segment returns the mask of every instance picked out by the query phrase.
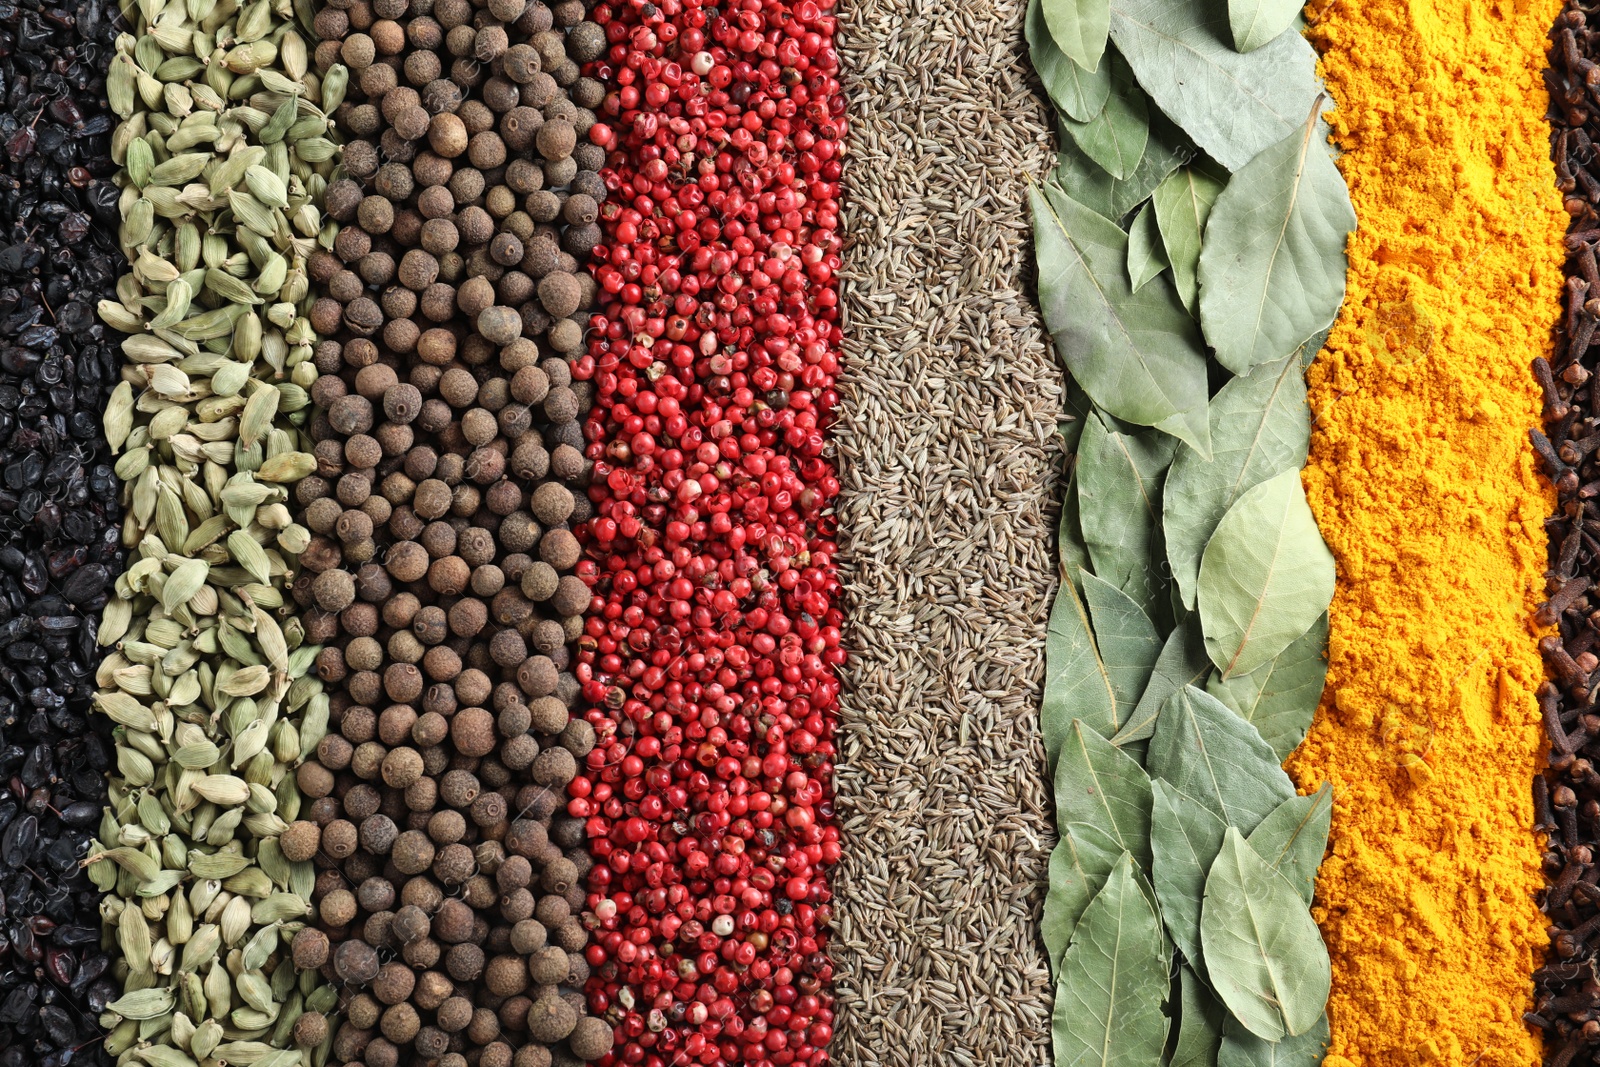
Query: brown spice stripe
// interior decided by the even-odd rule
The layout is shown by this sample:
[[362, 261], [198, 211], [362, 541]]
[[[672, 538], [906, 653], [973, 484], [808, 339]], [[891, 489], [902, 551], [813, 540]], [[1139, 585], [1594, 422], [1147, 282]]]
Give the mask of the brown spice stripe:
[[1551, 546], [1545, 601], [1534, 620], [1556, 631], [1538, 642], [1552, 677], [1538, 691], [1541, 713], [1550, 742], [1549, 770], [1534, 780], [1536, 830], [1549, 835], [1543, 865], [1550, 882], [1540, 905], [1551, 922], [1552, 949], [1548, 962], [1534, 973], [1535, 1007], [1524, 1019], [1544, 1032], [1549, 1067], [1600, 1061], [1600, 862], [1600, 773], [1600, 714], [1595, 713], [1596, 671], [1600, 664], [1600, 599], [1591, 594], [1600, 568], [1600, 393], [1593, 379], [1600, 353], [1594, 346], [1600, 310], [1600, 275], [1595, 256], [1600, 242], [1600, 159], [1593, 144], [1600, 132], [1600, 32], [1588, 28], [1585, 8], [1570, 0], [1550, 33], [1550, 68], [1544, 76], [1551, 93], [1552, 155], [1571, 224], [1566, 241], [1567, 277], [1553, 363], [1535, 358], [1532, 370], [1544, 393], [1545, 430], [1530, 432], [1531, 443], [1558, 492], [1558, 511], [1545, 523]]

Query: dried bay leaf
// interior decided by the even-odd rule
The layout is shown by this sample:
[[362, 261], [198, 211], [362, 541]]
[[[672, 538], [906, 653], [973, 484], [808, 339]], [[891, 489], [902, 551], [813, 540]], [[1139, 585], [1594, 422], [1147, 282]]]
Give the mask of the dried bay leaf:
[[1122, 433], [1108, 426], [1099, 412], [1088, 417], [1079, 446], [1075, 474], [1079, 523], [1094, 573], [1131, 596], [1148, 613], [1152, 614], [1157, 597], [1165, 593], [1165, 580], [1156, 568], [1159, 525], [1162, 513], [1162, 482], [1179, 443], [1175, 438], [1158, 432]]
[[1180, 962], [1178, 980], [1178, 1036], [1168, 1067], [1218, 1067], [1218, 1054], [1222, 1038], [1226, 1013], [1192, 968]]
[[[1328, 1019], [1325, 1012], [1313, 1027], [1299, 1036], [1288, 1036], [1276, 1042], [1266, 1041], [1250, 1033], [1236, 1020], [1230, 1017], [1224, 1022], [1221, 1045], [1215, 1060], [1215, 1067], [1318, 1067], [1326, 1054], [1331, 1035]], [[1179, 1067], [1175, 1059], [1172, 1067]]]
[[1050, 185], [1031, 188], [1041, 306], [1064, 363], [1097, 405], [1116, 417], [1141, 425], [1153, 425], [1186, 441], [1203, 454], [1210, 455], [1205, 356], [1194, 322], [1182, 309], [1170, 284], [1159, 277], [1134, 294], [1126, 279], [1127, 237], [1116, 225]]
[[1207, 690], [1241, 716], [1255, 725], [1262, 737], [1282, 760], [1300, 744], [1309, 729], [1324, 689], [1327, 669], [1326, 652], [1329, 629], [1328, 615], [1325, 611], [1306, 633], [1292, 643], [1272, 661], [1250, 673], [1225, 680], [1214, 672], [1207, 683]]
[[1061, 837], [1050, 856], [1048, 874], [1048, 890], [1043, 906], [1040, 927], [1052, 973], [1059, 974], [1061, 958], [1084, 911], [1105, 882], [1119, 858], [1124, 854], [1123, 849], [1104, 832], [1089, 824], [1068, 824], [1063, 827]]
[[1110, 17], [1109, 0], [1044, 0], [1042, 5], [1044, 17], [1052, 37], [1062, 52], [1085, 70], [1093, 72], [1100, 69], [1102, 56], [1107, 44]]
[[1293, 886], [1308, 907], [1313, 900], [1315, 877], [1325, 851], [1331, 824], [1333, 793], [1331, 783], [1326, 783], [1316, 792], [1287, 800], [1267, 816], [1248, 836], [1247, 840], [1256, 853]]
[[[1105, 105], [1112, 88], [1110, 64], [1100, 64], [1097, 69], [1086, 69], [1063, 52], [1050, 30], [1043, 0], [1030, 0], [1024, 23], [1025, 36], [1030, 50], [1030, 59], [1047, 92], [1059, 111], [1075, 120], [1086, 122], [1096, 117]], [[1051, 0], [1051, 2], [1076, 6], [1077, 0]], [[1083, 0], [1088, 5], [1095, 0]]]
[[1173, 271], [1174, 283], [1185, 306], [1194, 315], [1198, 314], [1198, 266], [1204, 228], [1214, 202], [1226, 184], [1227, 174], [1208, 160], [1201, 159], [1173, 172], [1152, 193], [1152, 202], [1165, 253]]
[[1135, 601], [1116, 587], [1084, 569], [1080, 572], [1079, 581], [1088, 609], [1096, 646], [1116, 702], [1116, 717], [1119, 724], [1127, 721], [1149, 681], [1163, 645], [1162, 639], [1148, 616]]
[[1164, 926], [1190, 965], [1198, 970], [1202, 965], [1200, 938], [1201, 908], [1207, 873], [1221, 846], [1226, 825], [1201, 803], [1159, 778], [1152, 779], [1152, 818], [1151, 822], [1152, 876]]
[[1220, 363], [1238, 375], [1252, 367], [1291, 354], [1307, 339], [1332, 323], [1343, 300], [1347, 264], [1346, 241], [1357, 222], [1345, 182], [1327, 151], [1319, 97], [1300, 127], [1240, 167], [1217, 198], [1209, 216], [1199, 262], [1200, 324]]
[[1160, 239], [1152, 206], [1147, 203], [1134, 218], [1129, 230], [1129, 247], [1128, 270], [1132, 288], [1136, 293], [1148, 281], [1170, 266]]
[[1114, 220], [1120, 220], [1150, 196], [1153, 190], [1177, 168], [1195, 156], [1196, 149], [1179, 128], [1157, 110], [1150, 114], [1150, 132], [1143, 155], [1131, 176], [1125, 180], [1115, 179], [1081, 151], [1064, 131], [1058, 138], [1057, 168], [1054, 174], [1055, 181], [1072, 197], [1101, 215]]
[[1209, 655], [1225, 680], [1248, 673], [1268, 663], [1309, 630], [1330, 605], [1335, 586], [1335, 564], [1307, 503], [1298, 469], [1287, 470], [1241, 493], [1218, 523], [1202, 555], [1197, 587], [1197, 605]]
[[1055, 1063], [1084, 1067], [1145, 1067], [1160, 1062], [1169, 1024], [1160, 1007], [1168, 992], [1168, 961], [1158, 919], [1138, 883], [1133, 858], [1125, 853], [1084, 913], [1062, 962], [1056, 993], [1052, 1027]]
[[1150, 865], [1151, 783], [1143, 768], [1131, 757], [1081, 722], [1074, 720], [1060, 755], [1054, 775], [1055, 812], [1058, 825], [1085, 823], [1105, 834], [1121, 848], [1131, 852], [1144, 870]]
[[1246, 375], [1229, 380], [1210, 401], [1212, 459], [1208, 462], [1186, 446], [1178, 448], [1162, 494], [1162, 526], [1173, 577], [1187, 607], [1193, 608], [1202, 552], [1221, 518], [1244, 491], [1286, 470], [1299, 470], [1305, 464], [1310, 440], [1310, 414], [1299, 360], [1290, 358], [1256, 367]]
[[1091, 730], [1108, 737], [1116, 733], [1120, 723], [1114, 687], [1101, 659], [1090, 623], [1087, 605], [1072, 581], [1061, 582], [1047, 629], [1046, 667], [1040, 714], [1040, 725], [1047, 761], [1047, 773], [1054, 773], [1060, 751], [1077, 722], [1086, 722]]
[[1252, 849], [1237, 827], [1230, 826], [1207, 878], [1201, 923], [1202, 946], [1212, 986], [1235, 1019], [1249, 1032], [1270, 1042], [1309, 1032], [1321, 1021], [1332, 981], [1329, 957], [1317, 926], [1295, 888]]
[[1316, 76], [1316, 53], [1299, 34], [1283, 34], [1247, 57], [1233, 50], [1225, 0], [1111, 0], [1110, 36], [1155, 104], [1179, 125], [1200, 148], [1230, 171], [1236, 171], [1264, 149], [1295, 131], [1321, 89]]
[[1181, 620], [1167, 636], [1144, 691], [1134, 709], [1111, 741], [1120, 746], [1150, 738], [1162, 706], [1171, 695], [1189, 685], [1196, 685], [1211, 672], [1211, 664], [1207, 656], [1197, 620], [1186, 618]]
[[1228, 14], [1231, 33], [1236, 50], [1241, 53], [1249, 53], [1269, 43], [1290, 27], [1300, 13], [1303, 6], [1298, 0], [1228, 0]]
[[1143, 155], [1149, 132], [1149, 108], [1146, 96], [1139, 88], [1125, 62], [1113, 51], [1104, 64], [1111, 73], [1111, 91], [1102, 108], [1090, 120], [1081, 122], [1066, 116], [1061, 117], [1060, 126], [1086, 155], [1114, 178], [1125, 180], [1131, 176]]
[[1190, 685], [1170, 696], [1157, 719], [1145, 762], [1150, 775], [1162, 779], [1200, 803], [1227, 824], [1248, 833], [1279, 805], [1296, 795], [1292, 782], [1255, 728], [1210, 695]]

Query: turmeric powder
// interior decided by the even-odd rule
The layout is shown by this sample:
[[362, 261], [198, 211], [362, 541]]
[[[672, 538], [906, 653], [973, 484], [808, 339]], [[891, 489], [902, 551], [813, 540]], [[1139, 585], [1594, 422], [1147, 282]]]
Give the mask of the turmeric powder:
[[1360, 225], [1349, 246], [1348, 298], [1325, 351], [1309, 372], [1315, 432], [1304, 484], [1325, 538], [1339, 562], [1339, 589], [1332, 605], [1328, 685], [1312, 731], [1288, 765], [1303, 790], [1331, 780], [1337, 797], [1329, 854], [1320, 871], [1314, 908], [1334, 962], [1329, 1067], [1538, 1064], [1540, 1043], [1521, 1020], [1547, 940], [1534, 896], [1542, 882], [1529, 793], [1542, 741], [1533, 691], [1544, 675], [1528, 620], [1542, 594], [1546, 544], [1542, 523], [1553, 501], [1536, 473], [1526, 431], [1540, 424], [1540, 400], [1528, 363], [1548, 350], [1562, 282], [1561, 241], [1566, 221], [1549, 156], [1543, 40], [1559, 9], [1559, 0], [1334, 0], [1309, 14], [1336, 110], [1331, 123]]

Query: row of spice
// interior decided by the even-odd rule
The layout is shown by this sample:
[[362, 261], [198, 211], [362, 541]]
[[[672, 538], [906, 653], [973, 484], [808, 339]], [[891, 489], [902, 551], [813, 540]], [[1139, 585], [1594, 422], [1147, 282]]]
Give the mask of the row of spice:
[[1025, 25], [1033, 63], [1061, 117], [1060, 166], [1032, 195], [1041, 309], [1073, 381], [1065, 450], [1073, 457], [1060, 530], [1061, 587], [1049, 626], [1041, 724], [1060, 840], [1053, 854], [1041, 926], [1056, 985], [1052, 1040], [1058, 1065], [1119, 1060], [1173, 1064], [1320, 1063], [1328, 1041], [1329, 956], [1309, 909], [1331, 822], [1331, 789], [1301, 796], [1280, 765], [1305, 735], [1322, 692], [1334, 566], [1300, 486], [1312, 427], [1304, 379], [1344, 298], [1345, 239], [1356, 223], [1345, 185], [1327, 151], [1315, 57], [1290, 6], [1234, 2], [1206, 7], [1172, 0], [1032, 0]]
[[1586, 9], [1569, 1], [1551, 29], [1546, 84], [1550, 91], [1551, 145], [1559, 193], [1572, 220], [1566, 240], [1567, 267], [1562, 314], [1552, 356], [1535, 358], [1532, 370], [1544, 394], [1544, 429], [1531, 431], [1532, 444], [1557, 495], [1557, 509], [1544, 526], [1549, 542], [1546, 596], [1533, 621], [1551, 630], [1538, 642], [1551, 676], [1536, 693], [1549, 746], [1548, 769], [1534, 779], [1535, 832], [1542, 836], [1542, 866], [1550, 884], [1539, 899], [1551, 933], [1550, 957], [1533, 974], [1534, 998], [1524, 1021], [1543, 1032], [1546, 1063], [1559, 1067], [1591, 1061], [1600, 1041], [1600, 1023], [1591, 1021], [1600, 1005], [1600, 992], [1592, 978], [1596, 948], [1592, 936], [1600, 910], [1596, 850], [1600, 848], [1600, 796], [1593, 768], [1600, 721], [1594, 712], [1597, 624], [1593, 591], [1600, 567], [1593, 536], [1597, 479], [1593, 451], [1600, 392], [1596, 392], [1597, 352], [1592, 344], [1600, 309], [1592, 294], [1600, 291], [1600, 181], [1596, 178], [1593, 138], [1600, 136], [1587, 76], [1600, 53], [1600, 34], [1588, 28]]

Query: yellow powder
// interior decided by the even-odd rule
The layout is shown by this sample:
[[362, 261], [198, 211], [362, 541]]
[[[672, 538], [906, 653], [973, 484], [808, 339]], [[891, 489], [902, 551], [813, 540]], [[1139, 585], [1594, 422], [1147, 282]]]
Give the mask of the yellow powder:
[[1360, 226], [1351, 240], [1348, 299], [1326, 351], [1310, 371], [1315, 430], [1305, 484], [1324, 535], [1338, 561], [1327, 692], [1310, 735], [1289, 765], [1303, 789], [1332, 780], [1337, 796], [1330, 854], [1319, 874], [1315, 911], [1333, 957], [1331, 1066], [1537, 1065], [1540, 1044], [1520, 1020], [1546, 940], [1533, 895], [1541, 884], [1529, 786], [1540, 759], [1541, 734], [1533, 691], [1544, 674], [1528, 619], [1541, 596], [1550, 498], [1535, 471], [1526, 432], [1539, 424], [1541, 404], [1528, 362], [1547, 350], [1558, 307], [1564, 216], [1549, 159], [1542, 70], [1546, 33], [1560, 7], [1555, 0], [1334, 0], [1312, 19], [1329, 87], [1339, 107], [1332, 123]]

